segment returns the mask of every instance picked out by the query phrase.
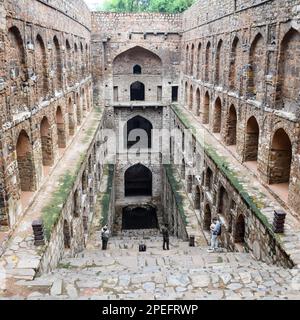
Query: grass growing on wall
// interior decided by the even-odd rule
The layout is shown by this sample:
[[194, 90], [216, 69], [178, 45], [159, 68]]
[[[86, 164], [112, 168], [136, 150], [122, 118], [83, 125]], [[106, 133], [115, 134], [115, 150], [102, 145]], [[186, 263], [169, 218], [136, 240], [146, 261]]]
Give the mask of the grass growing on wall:
[[52, 198], [50, 202], [47, 206], [43, 208], [42, 213], [42, 218], [44, 226], [44, 230], [46, 238], [48, 241], [50, 240], [51, 232], [53, 228], [57, 223], [60, 216], [61, 211], [71, 191], [75, 181], [75, 176], [68, 171], [60, 180], [59, 184], [59, 188], [54, 192]]
[[108, 223], [108, 221], [110, 206], [111, 201], [113, 184], [114, 174], [114, 167], [113, 163], [108, 165], [107, 164], [104, 170], [104, 175], [107, 175], [107, 187], [105, 192], [102, 197], [101, 202], [101, 224], [102, 226]]
[[[241, 179], [237, 175], [230, 167], [229, 162], [223, 157], [218, 155], [215, 149], [210, 145], [202, 141], [198, 141], [198, 142], [204, 150], [205, 152], [212, 160], [223, 174], [227, 177], [231, 184], [238, 192], [251, 210], [256, 216], [259, 220], [268, 230], [271, 235], [279, 242], [281, 242], [280, 236], [274, 233], [272, 226], [269, 222], [266, 216], [261, 212], [262, 204], [259, 200], [254, 197], [250, 196], [243, 186]], [[188, 129], [192, 129], [194, 134], [196, 130], [190, 122], [190, 121], [187, 117], [178, 106], [172, 104], [172, 108], [185, 127]]]
[[181, 182], [176, 179], [174, 169], [171, 164], [165, 164], [164, 166], [166, 173], [167, 178], [172, 190], [175, 199], [176, 205], [180, 214], [185, 225], [187, 225], [187, 217], [186, 217], [184, 208], [183, 204], [183, 200], [182, 196], [179, 192], [184, 189], [184, 187]]

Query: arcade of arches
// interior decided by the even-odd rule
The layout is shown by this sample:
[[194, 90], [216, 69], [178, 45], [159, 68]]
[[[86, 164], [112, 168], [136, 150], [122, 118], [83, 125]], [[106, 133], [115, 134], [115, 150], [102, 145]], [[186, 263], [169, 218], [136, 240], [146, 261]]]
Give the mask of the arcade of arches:
[[[108, 224], [114, 236], [145, 233], [157, 236], [162, 225], [167, 223], [171, 235], [185, 241], [195, 235], [196, 245], [209, 244], [212, 219], [218, 215], [222, 222], [221, 244], [226, 250], [250, 253], [258, 260], [286, 267], [300, 265], [300, 245], [293, 242], [300, 229], [300, 152], [299, 141], [300, 31], [296, 28], [298, 16], [292, 0], [286, 6], [285, 11], [277, 15], [277, 6], [266, 7], [267, 1], [257, 1], [253, 6], [245, 1], [224, 0], [224, 12], [206, 0], [197, 1], [192, 9], [177, 15], [151, 14], [91, 13], [81, 0], [74, 0], [74, 7], [68, 7], [66, 0], [59, 0], [47, 5], [41, 1], [29, 0], [45, 17], [45, 26], [14, 0], [10, 0], [4, 11], [13, 15], [0, 28], [0, 63], [0, 244], [6, 235], [16, 236], [23, 224], [27, 238], [35, 236], [35, 245], [45, 244], [42, 250], [36, 250], [38, 265], [31, 269], [47, 272], [55, 268], [64, 254], [74, 256], [86, 247], [94, 219]], [[279, 242], [273, 231], [274, 211], [285, 211], [287, 228]], [[164, 129], [177, 132], [171, 137], [164, 131], [160, 138], [154, 134]], [[233, 15], [237, 22], [235, 26], [227, 25]], [[119, 22], [120, 29], [111, 28], [115, 21]], [[44, 228], [38, 229], [33, 223], [40, 222]], [[56, 17], [53, 27], [48, 17]], [[9, 244], [3, 241], [3, 253]], [[223, 23], [222, 33], [215, 33]], [[203, 2], [209, 12], [203, 12]]]

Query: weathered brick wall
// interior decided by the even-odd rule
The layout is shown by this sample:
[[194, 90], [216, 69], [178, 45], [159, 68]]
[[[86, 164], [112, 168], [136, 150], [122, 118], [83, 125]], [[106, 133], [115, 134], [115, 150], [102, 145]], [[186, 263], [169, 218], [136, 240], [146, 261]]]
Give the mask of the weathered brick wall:
[[[57, 162], [59, 154], [58, 147], [65, 148], [74, 132], [82, 122], [82, 118], [90, 110], [92, 105], [90, 59], [90, 38], [91, 18], [90, 13], [83, 1], [64, 1], [10, 0], [1, 3], [0, 16], [0, 137], [1, 143], [1, 169], [4, 177], [1, 181], [1, 194], [5, 201], [1, 201], [0, 210], [1, 225], [8, 225], [13, 227], [24, 211], [21, 202], [22, 192], [29, 191], [34, 192], [38, 190], [44, 175], [43, 165], [52, 166]], [[21, 151], [25, 143], [30, 147], [25, 154]], [[46, 123], [46, 129], [42, 129], [42, 123]], [[71, 50], [66, 50], [68, 42]], [[58, 134], [60, 142], [58, 146]]]
[[[299, 157], [299, 95], [300, 77], [299, 60], [300, 30], [298, 21], [300, 16], [299, 1], [295, 0], [283, 1], [276, 0], [260, 1], [204, 1], [198, 2], [183, 14], [182, 68], [181, 85], [181, 102], [196, 114], [202, 123], [207, 124], [210, 130], [221, 135], [221, 141], [228, 145], [236, 146], [237, 156], [241, 161], [256, 161], [259, 172], [258, 178], [266, 184], [282, 182], [289, 183], [289, 207], [298, 215], [300, 210], [299, 191], [300, 168]], [[280, 156], [275, 147], [278, 137], [277, 132], [283, 128], [289, 139], [281, 139], [281, 151], [293, 156], [286, 156], [284, 161], [277, 160]], [[251, 122], [257, 122], [253, 140], [249, 133]], [[276, 161], [272, 155], [277, 152]], [[276, 179], [271, 178], [275, 175]]]
[[[180, 71], [180, 48], [182, 24], [181, 21], [181, 15], [170, 15], [143, 13], [139, 14], [117, 13], [93, 13], [92, 18], [92, 52], [94, 87], [94, 94], [95, 102], [99, 103], [104, 102], [105, 106], [113, 104], [113, 88], [116, 82], [118, 87], [123, 81], [122, 92], [130, 90], [130, 82], [137, 78], [142, 82], [146, 82], [146, 92], [152, 92], [147, 100], [153, 99], [157, 102], [157, 95], [154, 87], [158, 85], [162, 85], [162, 100], [166, 102], [171, 100], [171, 85], [178, 86], [178, 75]], [[143, 75], [136, 77], [132, 77], [126, 81], [117, 77], [114, 81], [113, 72], [115, 59], [121, 54], [130, 49], [134, 49], [137, 47], [141, 47], [149, 51], [160, 58], [162, 65], [161, 71], [163, 75], [162, 81], [154, 80], [151, 88], [150, 78]], [[148, 61], [147, 57], [142, 58], [142, 67], [147, 69]], [[152, 75], [156, 74], [154, 69]], [[161, 84], [155, 84], [156, 81]]]

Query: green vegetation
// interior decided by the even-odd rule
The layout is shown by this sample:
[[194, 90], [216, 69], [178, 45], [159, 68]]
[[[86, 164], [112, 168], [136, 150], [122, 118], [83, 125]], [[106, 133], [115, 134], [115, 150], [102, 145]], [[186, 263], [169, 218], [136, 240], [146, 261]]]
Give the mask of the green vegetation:
[[196, 0], [171, 0], [173, 1], [167, 0], [106, 0], [103, 6], [99, 6], [97, 10], [102, 10], [116, 12], [150, 12], [173, 13], [178, 13], [182, 12], [191, 6]]
[[182, 195], [180, 194], [180, 190], [184, 190], [184, 186], [180, 180], [178, 181], [175, 176], [174, 169], [172, 166], [173, 165], [165, 164], [164, 167], [166, 171], [166, 175], [172, 190], [173, 194], [174, 195], [177, 207], [185, 225], [187, 225], [187, 217], [186, 217], [184, 208]]
[[114, 164], [110, 164], [105, 167], [104, 175], [108, 175], [107, 182], [107, 187], [106, 191], [103, 195], [101, 201], [101, 225], [104, 225], [108, 223], [109, 210], [111, 201], [113, 183], [114, 175]]
[[59, 187], [54, 193], [50, 202], [47, 206], [43, 208], [42, 213], [42, 218], [44, 226], [44, 230], [46, 238], [48, 241], [50, 240], [51, 232], [53, 228], [56, 224], [60, 216], [61, 211], [67, 199], [75, 181], [75, 176], [71, 175], [72, 174], [68, 171], [60, 180]]

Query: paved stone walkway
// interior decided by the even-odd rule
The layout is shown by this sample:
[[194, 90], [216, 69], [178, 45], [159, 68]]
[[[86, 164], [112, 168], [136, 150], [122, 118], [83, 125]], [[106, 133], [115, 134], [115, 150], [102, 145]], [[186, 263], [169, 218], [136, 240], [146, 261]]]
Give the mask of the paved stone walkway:
[[126, 299], [232, 299], [300, 299], [300, 270], [288, 270], [258, 262], [252, 259], [249, 254], [221, 252], [217, 253], [207, 253], [206, 248], [190, 248], [186, 242], [171, 238], [171, 251], [163, 251], [161, 238], [155, 236], [144, 240], [147, 245], [147, 252], [143, 253], [138, 252], [139, 239], [131, 237], [114, 238], [110, 241], [108, 251], [101, 251], [97, 240], [99, 234], [95, 233], [94, 238], [89, 242], [86, 250], [74, 258], [66, 258], [62, 260], [58, 268], [50, 274], [39, 277], [32, 281], [21, 280], [17, 282], [15, 289], [6, 291], [5, 298], [16, 299], [84, 299], [99, 299], [103, 300]]
[[[218, 155], [226, 160], [229, 164], [230, 169], [235, 173], [243, 187], [249, 196], [256, 198], [260, 205], [260, 212], [267, 218], [269, 223], [273, 225], [274, 210], [282, 209], [280, 204], [270, 192], [269, 190], [260, 183], [254, 173], [252, 172], [245, 166], [238, 161], [230, 150], [224, 146], [216, 136], [211, 134], [204, 125], [201, 124], [199, 118], [195, 117], [191, 112], [181, 107], [180, 112], [192, 127], [196, 129], [199, 137], [203, 137], [206, 144], [212, 146]], [[300, 223], [290, 210], [284, 210], [288, 212], [286, 219], [284, 234], [279, 237], [284, 250], [294, 263], [296, 267], [300, 267]]]
[[42, 252], [34, 246], [33, 239], [32, 222], [36, 219], [41, 217], [42, 210], [58, 187], [60, 183], [60, 178], [65, 174], [67, 168], [71, 172], [76, 169], [80, 160], [80, 155], [85, 152], [89, 146], [90, 141], [93, 137], [85, 140], [87, 128], [93, 128], [95, 121], [98, 122], [101, 115], [93, 110], [87, 117], [69, 145], [67, 150], [51, 173], [47, 180], [39, 191], [32, 204], [26, 212], [3, 249], [3, 253], [0, 259], [0, 267], [4, 270], [7, 277], [11, 277], [12, 282], [16, 279], [23, 279], [32, 280], [40, 263]]

